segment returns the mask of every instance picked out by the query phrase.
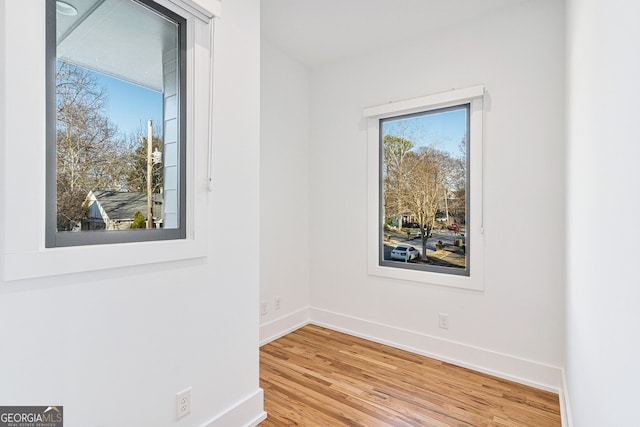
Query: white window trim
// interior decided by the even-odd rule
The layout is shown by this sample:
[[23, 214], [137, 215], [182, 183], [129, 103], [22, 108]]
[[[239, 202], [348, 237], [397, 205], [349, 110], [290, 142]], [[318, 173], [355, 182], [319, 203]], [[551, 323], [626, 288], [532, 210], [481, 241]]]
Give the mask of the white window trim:
[[[214, 19], [205, 19], [193, 9], [194, 3], [220, 3], [195, 0], [155, 0], [160, 4], [187, 18], [187, 150], [186, 239], [88, 246], [45, 248], [45, 87], [45, 3], [7, 2], [7, 15], [30, 17], [7, 22], [6, 32], [29, 32], [43, 41], [25, 52], [24, 47], [7, 46], [6, 60], [21, 66], [7, 67], [7, 79], [17, 82], [8, 88], [6, 102], [16, 105], [7, 119], [6, 140], [21, 141], [7, 146], [4, 172], [6, 181], [18, 184], [6, 186], [5, 197], [8, 205], [5, 209], [6, 232], [3, 275], [4, 281], [10, 281], [159, 263], [207, 257], [209, 245], [209, 186], [208, 167], [210, 151], [209, 115], [212, 109], [209, 93], [211, 80], [213, 49], [211, 33]], [[20, 120], [10, 118], [35, 117], [31, 127], [25, 128]], [[30, 70], [28, 78], [24, 78], [24, 69]], [[32, 188], [22, 182], [38, 183]]]
[[[376, 276], [421, 283], [453, 287], [480, 291], [484, 289], [484, 256], [483, 193], [483, 107], [484, 85], [461, 89], [457, 89], [412, 99], [388, 103], [365, 108], [363, 114], [368, 121], [368, 274]], [[466, 228], [470, 243], [468, 256], [470, 276], [466, 276], [415, 270], [379, 265], [380, 231], [381, 226], [379, 217], [380, 207], [379, 171], [380, 165], [380, 119], [459, 105], [470, 103], [470, 155], [469, 180], [470, 226]]]
[[221, 16], [221, 0], [169, 0], [180, 6], [188, 5], [197, 11], [201, 13], [208, 19]]

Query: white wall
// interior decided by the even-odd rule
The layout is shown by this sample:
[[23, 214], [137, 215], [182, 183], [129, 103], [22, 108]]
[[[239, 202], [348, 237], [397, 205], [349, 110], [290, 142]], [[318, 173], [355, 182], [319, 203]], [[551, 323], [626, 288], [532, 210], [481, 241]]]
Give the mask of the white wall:
[[[229, 221], [243, 225], [243, 232], [257, 232], [259, 225], [259, 0], [236, 0], [224, 3], [223, 18], [216, 24], [216, 75], [214, 188], [208, 221], [213, 224], [208, 258], [192, 260], [0, 283], [0, 402], [4, 405], [64, 405], [66, 426], [176, 426], [175, 393], [192, 385], [193, 412], [178, 423], [184, 426], [244, 425], [263, 415], [258, 378], [258, 314], [259, 246], [247, 245], [241, 258], [236, 255], [239, 227], [228, 227]], [[26, 160], [6, 157], [8, 144], [29, 144], [44, 147], [42, 102], [23, 101], [42, 98], [42, 67], [28, 67], [28, 63], [43, 64], [44, 17], [42, 1], [11, 0], [0, 5], [0, 10], [24, 8], [24, 13], [0, 14], [0, 54], [11, 54], [11, 61], [2, 60], [1, 88], [6, 84], [23, 89], [25, 98], [5, 98], [3, 89], [0, 122], [22, 129], [22, 140], [6, 140], [5, 126], [0, 127], [2, 158], [0, 188], [2, 254], [6, 250], [7, 211], [21, 208], [22, 200], [8, 200], [6, 182], [18, 187], [25, 198], [37, 196], [43, 185], [38, 179], [4, 176], [8, 164]], [[35, 176], [45, 154], [35, 152], [26, 167]], [[206, 135], [197, 135], [204, 142]]]
[[568, 216], [567, 355], [566, 366], [573, 421], [573, 425], [581, 427], [637, 425], [640, 376], [640, 325], [638, 265], [640, 233], [637, 222], [640, 211], [640, 170], [637, 165], [640, 154], [637, 126], [640, 109], [637, 101], [640, 96], [640, 62], [634, 52], [640, 39], [640, 27], [636, 24], [640, 12], [640, 3], [621, 0], [600, 0], [580, 1], [570, 0], [568, 4], [568, 152]]
[[[4, 166], [4, 160], [6, 156], [4, 132], [2, 130], [6, 128], [6, 117], [5, 119], [6, 103], [4, 100], [6, 99], [6, 79], [5, 66], [6, 62], [5, 55], [5, 44], [6, 36], [5, 31], [1, 30], [4, 26], [6, 21], [5, 2], [0, 2], [0, 64], [3, 64], [0, 67], [0, 166]], [[5, 202], [0, 207], [0, 242], [4, 248], [5, 236]], [[0, 172], [0, 194], [5, 195], [5, 174]], [[4, 271], [5, 267], [4, 257], [0, 255], [0, 271]]]
[[[264, 39], [261, 46], [261, 147], [260, 178], [261, 182], [260, 233], [260, 300], [268, 304], [268, 314], [261, 316], [261, 341], [265, 341], [290, 329], [308, 318], [310, 249], [309, 230], [310, 213], [309, 174], [309, 84], [308, 69], [288, 57]], [[280, 310], [275, 310], [274, 298], [280, 298]]]
[[[564, 322], [564, 179], [564, 9], [562, 1], [546, 0], [527, 3], [392, 48], [374, 49], [371, 53], [315, 70], [311, 73], [311, 168], [310, 172], [311, 216], [311, 264], [310, 274], [312, 319], [361, 334], [476, 366], [551, 388], [560, 386], [559, 369], [563, 364]], [[484, 292], [466, 291], [368, 276], [366, 265], [367, 219], [366, 123], [361, 114], [364, 107], [477, 84], [485, 84], [487, 91], [485, 130], [484, 209], [486, 240], [486, 276]], [[450, 330], [438, 329], [438, 313], [449, 313]]]

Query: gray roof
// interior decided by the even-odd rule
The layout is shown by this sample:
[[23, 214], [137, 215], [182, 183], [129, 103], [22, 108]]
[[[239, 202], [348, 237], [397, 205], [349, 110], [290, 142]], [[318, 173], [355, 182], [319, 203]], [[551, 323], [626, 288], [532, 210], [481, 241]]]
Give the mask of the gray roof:
[[[147, 204], [147, 193], [143, 192], [129, 192], [107, 191], [93, 191], [94, 196], [103, 209], [111, 220], [131, 220], [138, 210], [146, 216]], [[154, 217], [161, 216], [162, 195], [158, 194], [153, 194], [154, 201], [153, 212]]]

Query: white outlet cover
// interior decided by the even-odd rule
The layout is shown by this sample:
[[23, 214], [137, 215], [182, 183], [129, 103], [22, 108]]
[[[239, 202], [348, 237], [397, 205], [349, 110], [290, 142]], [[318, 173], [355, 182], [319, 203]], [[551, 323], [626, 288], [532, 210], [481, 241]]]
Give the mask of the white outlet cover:
[[439, 327], [443, 329], [448, 329], [449, 327], [449, 321], [448, 314], [439, 314]]
[[191, 412], [191, 396], [192, 388], [190, 387], [176, 394], [176, 414], [178, 420]]

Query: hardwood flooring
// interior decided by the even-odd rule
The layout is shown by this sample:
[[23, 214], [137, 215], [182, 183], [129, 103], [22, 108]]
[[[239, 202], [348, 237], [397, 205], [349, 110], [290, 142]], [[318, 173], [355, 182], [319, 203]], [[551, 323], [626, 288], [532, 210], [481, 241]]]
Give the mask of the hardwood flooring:
[[501, 379], [313, 325], [308, 325], [262, 347], [260, 351], [260, 382], [265, 394], [265, 408], [269, 416], [260, 427], [297, 426], [337, 427], [342, 426], [426, 426], [433, 427], [456, 426], [520, 426], [543, 427], [561, 425], [558, 395]]

